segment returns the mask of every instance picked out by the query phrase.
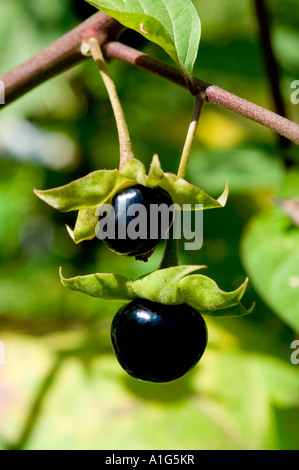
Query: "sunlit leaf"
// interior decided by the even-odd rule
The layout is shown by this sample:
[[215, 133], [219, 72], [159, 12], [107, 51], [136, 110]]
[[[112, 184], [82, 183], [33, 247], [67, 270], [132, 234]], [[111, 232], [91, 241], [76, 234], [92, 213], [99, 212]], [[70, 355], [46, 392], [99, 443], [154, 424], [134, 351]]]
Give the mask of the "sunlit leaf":
[[197, 55], [201, 33], [201, 24], [196, 10], [191, 0], [146, 0], [88, 0], [89, 3], [116, 19], [125, 26], [138, 32], [151, 41], [161, 46], [170, 56], [183, 70], [187, 75], [192, 76], [193, 66]]
[[278, 206], [282, 208], [282, 209], [289, 217], [298, 228], [299, 228], [299, 198], [295, 200], [289, 199], [283, 199], [277, 198], [275, 201]]
[[279, 209], [272, 209], [274, 210], [255, 216], [249, 224], [244, 234], [242, 242], [242, 256], [245, 267], [251, 279], [254, 286], [263, 299], [273, 310], [280, 317], [291, 327], [299, 332], [299, 231], [290, 218]]

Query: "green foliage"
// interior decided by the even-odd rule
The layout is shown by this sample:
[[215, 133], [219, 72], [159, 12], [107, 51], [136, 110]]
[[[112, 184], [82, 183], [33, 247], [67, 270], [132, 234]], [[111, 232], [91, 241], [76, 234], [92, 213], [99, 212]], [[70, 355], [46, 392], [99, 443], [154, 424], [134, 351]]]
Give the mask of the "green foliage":
[[299, 331], [299, 305], [298, 301], [299, 295], [299, 231], [287, 215], [283, 213], [281, 209], [277, 209], [262, 213], [257, 215], [250, 223], [245, 232], [242, 244], [242, 254], [245, 266], [257, 290], [274, 311], [288, 324], [296, 331]]
[[296, 169], [287, 173], [279, 190], [273, 201], [273, 206], [267, 210], [257, 214], [249, 222], [244, 232], [241, 248], [244, 264], [257, 290], [268, 305], [295, 331], [299, 331], [299, 230], [298, 226], [299, 174]]
[[[210, 342], [203, 361], [199, 365], [197, 371], [192, 371], [182, 379], [168, 384], [147, 384], [128, 377], [116, 364], [105, 340], [106, 333], [97, 325], [99, 336], [91, 335], [70, 338], [70, 333], [62, 333], [43, 341], [20, 338], [7, 334], [4, 339], [11, 352], [11, 361], [17, 365], [20, 355], [32, 364], [32, 368], [10, 368], [10, 374], [4, 377], [6, 386], [22, 393], [28, 407], [40, 395], [39, 382], [45, 383], [54, 371], [49, 364], [56, 344], [64, 345], [62, 355], [64, 360], [54, 376], [52, 386], [47, 391], [42, 409], [30, 439], [26, 444], [25, 449], [99, 449], [108, 450], [157, 449], [241, 450], [266, 449], [298, 449], [297, 423], [299, 406], [298, 397], [299, 378], [297, 369], [285, 360], [288, 354], [286, 346], [273, 331], [265, 331], [247, 319], [223, 321], [209, 320]], [[8, 402], [3, 410], [0, 431], [5, 440], [18, 432], [18, 424], [15, 417], [25, 422], [24, 406], [21, 400]], [[75, 390], [76, 399], [70, 399]], [[81, 425], [74, 427], [74, 420]]]
[[86, 0], [91, 4], [106, 13], [115, 18], [123, 25], [138, 32], [151, 41], [161, 46], [182, 69], [186, 75], [192, 76], [193, 66], [197, 55], [201, 33], [201, 24], [195, 8], [191, 0], [185, 0], [182, 2], [179, 0], [161, 0], [157, 1], [149, 0], [128, 0], [124, 2], [123, 0]]

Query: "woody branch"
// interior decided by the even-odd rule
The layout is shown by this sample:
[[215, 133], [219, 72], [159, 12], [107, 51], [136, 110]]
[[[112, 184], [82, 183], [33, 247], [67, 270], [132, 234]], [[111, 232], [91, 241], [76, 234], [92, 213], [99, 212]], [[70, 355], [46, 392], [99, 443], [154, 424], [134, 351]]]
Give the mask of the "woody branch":
[[[179, 70], [131, 47], [124, 45], [116, 40], [124, 28], [118, 22], [102, 12], [98, 12], [80, 25], [37, 54], [31, 59], [6, 74], [0, 78], [4, 85], [5, 91], [5, 104], [0, 105], [0, 110], [39, 85], [87, 59], [81, 52], [82, 41], [93, 37], [97, 38], [106, 57], [112, 59], [117, 59], [151, 72], [180, 86], [186, 88], [186, 83]], [[205, 93], [207, 102], [215, 104], [263, 125], [292, 141], [299, 144], [299, 125], [269, 110], [235, 95], [219, 87], [195, 78], [197, 93], [201, 91]]]

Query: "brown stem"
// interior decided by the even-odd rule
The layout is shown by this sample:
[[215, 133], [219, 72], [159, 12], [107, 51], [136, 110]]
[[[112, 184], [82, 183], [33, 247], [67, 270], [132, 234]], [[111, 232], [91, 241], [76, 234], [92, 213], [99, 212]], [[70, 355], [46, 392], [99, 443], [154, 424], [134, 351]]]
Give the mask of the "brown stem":
[[207, 100], [219, 106], [232, 111], [244, 117], [259, 123], [298, 144], [299, 144], [299, 125], [273, 112], [230, 93], [216, 86], [212, 86], [207, 89]]
[[[196, 78], [194, 80], [197, 85], [199, 90], [205, 91], [207, 101], [234, 112], [244, 117], [259, 123], [295, 142], [299, 145], [299, 125], [273, 112], [235, 95], [214, 85], [208, 83]], [[104, 51], [109, 57], [118, 59], [146, 70], [170, 81], [182, 87], [186, 88], [186, 83], [179, 70], [130, 47], [124, 45], [117, 42], [109, 42], [104, 46]]]
[[[92, 37], [97, 37], [103, 48], [103, 52], [110, 58], [118, 59], [156, 74], [176, 84], [186, 88], [186, 83], [180, 71], [141, 52], [113, 40], [123, 28], [116, 21], [101, 13], [97, 13], [84, 23], [54, 43], [29, 61], [10, 72], [0, 79], [4, 84], [6, 92], [6, 105], [12, 102], [41, 83], [85, 59], [80, 52], [82, 40]], [[289, 120], [255, 104], [230, 93], [213, 85], [195, 78], [194, 82], [198, 87], [198, 91], [205, 91], [207, 101], [227, 109], [263, 125], [296, 143], [299, 144], [299, 125]]]
[[159, 269], [165, 269], [171, 267], [178, 266], [179, 264], [179, 240], [178, 238], [174, 238], [174, 234], [173, 225], [170, 229], [169, 238], [166, 239], [165, 244], [163, 257], [161, 263], [159, 267]]
[[118, 22], [102, 12], [98, 12], [87, 20], [71, 31], [37, 54], [31, 59], [17, 67], [0, 78], [4, 85], [5, 91], [5, 104], [0, 105], [0, 109], [9, 104], [49, 79], [57, 75], [78, 64], [87, 58], [81, 54], [81, 44], [84, 39], [88, 39], [93, 36], [97, 38], [102, 46], [108, 41], [115, 40], [124, 28]]

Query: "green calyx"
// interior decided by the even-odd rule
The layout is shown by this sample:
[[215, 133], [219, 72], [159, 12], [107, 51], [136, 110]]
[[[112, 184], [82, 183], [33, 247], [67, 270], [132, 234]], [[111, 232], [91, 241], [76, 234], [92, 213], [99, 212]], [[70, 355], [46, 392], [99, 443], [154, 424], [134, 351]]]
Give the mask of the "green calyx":
[[169, 268], [157, 270], [134, 281], [118, 274], [94, 274], [76, 277], [68, 279], [64, 278], [60, 269], [60, 276], [62, 284], [69, 289], [81, 292], [94, 297], [112, 301], [130, 302], [136, 298], [143, 298], [166, 305], [177, 305], [185, 303], [195, 308], [202, 314], [220, 317], [230, 317], [243, 316], [251, 313], [252, 309], [246, 309], [241, 302], [248, 284], [248, 278], [236, 291], [228, 292], [222, 291], [214, 281], [208, 277], [201, 274], [190, 274], [206, 267], [203, 266], [177, 266]]
[[98, 218], [95, 214], [96, 208], [105, 203], [109, 202], [114, 195], [122, 189], [138, 184], [151, 187], [160, 186], [170, 194], [174, 203], [182, 209], [187, 203], [191, 208], [197, 205], [202, 205], [202, 209], [211, 209], [224, 207], [228, 198], [229, 188], [227, 181], [223, 194], [218, 199], [214, 199], [197, 187], [171, 173], [163, 173], [158, 156], [154, 155], [148, 175], [142, 162], [134, 158], [127, 162], [121, 171], [117, 170], [99, 170], [91, 173], [64, 186], [44, 191], [34, 190], [35, 194], [41, 199], [52, 207], [63, 212], [78, 210], [78, 215], [74, 230], [67, 226], [69, 234], [76, 244], [85, 240], [89, 240], [95, 237], [95, 230]]

